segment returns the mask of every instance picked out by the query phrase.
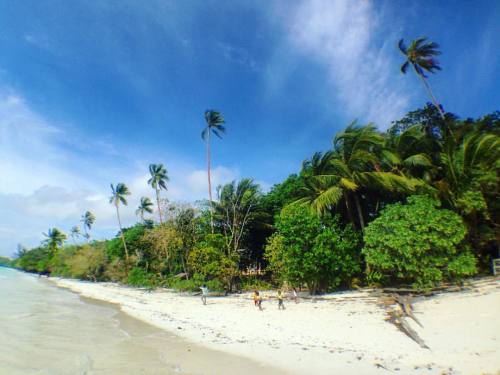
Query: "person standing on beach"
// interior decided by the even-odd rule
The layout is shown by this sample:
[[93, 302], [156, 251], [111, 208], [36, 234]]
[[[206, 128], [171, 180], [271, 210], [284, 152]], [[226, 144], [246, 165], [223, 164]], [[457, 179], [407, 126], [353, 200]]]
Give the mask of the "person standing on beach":
[[293, 299], [296, 304], [298, 303], [298, 294], [295, 287], [293, 289]]
[[281, 310], [285, 310], [284, 303], [283, 305], [284, 295], [282, 289], [278, 290], [277, 299], [278, 297], [278, 309]]
[[208, 289], [206, 285], [204, 283], [200, 288], [202, 292], [201, 301], [202, 299], [203, 305], [206, 305], [206, 301], [208, 294]]
[[261, 304], [262, 306], [262, 298], [257, 290], [255, 290], [253, 296], [254, 301], [254, 305], [258, 307], [261, 312], [263, 310]]

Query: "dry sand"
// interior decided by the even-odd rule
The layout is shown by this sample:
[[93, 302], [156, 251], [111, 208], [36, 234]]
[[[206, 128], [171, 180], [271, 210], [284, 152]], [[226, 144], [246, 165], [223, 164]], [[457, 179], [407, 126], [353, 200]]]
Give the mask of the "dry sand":
[[209, 298], [205, 307], [198, 296], [183, 295], [167, 290], [149, 292], [112, 283], [94, 283], [63, 279], [52, 279], [58, 286], [67, 288], [84, 296], [118, 304], [123, 311], [134, 317], [175, 333], [193, 342], [214, 349], [249, 358], [291, 374], [379, 374], [388, 373], [411, 374], [497, 374], [500, 369], [500, 278], [489, 278], [472, 282], [465, 292], [447, 293], [420, 300], [414, 304], [414, 313], [424, 328], [409, 320], [411, 326], [431, 349], [424, 349], [386, 320], [386, 311], [370, 290], [364, 290], [331, 294], [318, 299], [302, 299], [298, 304], [285, 300], [286, 311], [278, 310], [274, 292], [264, 292], [263, 311], [256, 310], [249, 294]]

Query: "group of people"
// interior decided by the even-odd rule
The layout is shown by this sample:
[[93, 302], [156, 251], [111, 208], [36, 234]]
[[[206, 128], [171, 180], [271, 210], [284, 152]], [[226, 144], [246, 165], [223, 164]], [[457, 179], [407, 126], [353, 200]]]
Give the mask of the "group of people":
[[[278, 302], [278, 309], [281, 310], [285, 310], [284, 301], [285, 297], [285, 293], [281, 288], [277, 293], [276, 297]], [[255, 290], [253, 296], [255, 306], [257, 306], [262, 312], [262, 298], [258, 290]], [[292, 298], [295, 303], [298, 303], [298, 296], [297, 292], [295, 288], [293, 288], [292, 293]]]
[[[254, 290], [253, 297], [254, 305], [261, 311], [263, 310], [262, 305], [262, 297], [258, 290]], [[277, 293], [278, 307], [279, 310], [285, 310], [284, 301], [285, 296], [284, 292], [281, 288]], [[200, 288], [201, 292], [201, 298], [203, 305], [206, 305], [207, 299], [209, 292], [207, 287], [204, 283]], [[292, 298], [296, 304], [298, 302], [298, 296], [297, 292], [295, 288], [293, 288], [292, 293]]]

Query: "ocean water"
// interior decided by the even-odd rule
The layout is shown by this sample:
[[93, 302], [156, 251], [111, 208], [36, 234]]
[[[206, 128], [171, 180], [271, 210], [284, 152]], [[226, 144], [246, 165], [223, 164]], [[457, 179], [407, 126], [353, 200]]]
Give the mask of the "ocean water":
[[82, 298], [67, 290], [56, 287], [45, 278], [0, 267], [0, 374], [10, 375], [25, 374], [182, 374], [256, 374], [270, 374], [275, 372], [259, 365], [252, 361], [196, 346], [172, 334], [127, 316], [113, 305]]

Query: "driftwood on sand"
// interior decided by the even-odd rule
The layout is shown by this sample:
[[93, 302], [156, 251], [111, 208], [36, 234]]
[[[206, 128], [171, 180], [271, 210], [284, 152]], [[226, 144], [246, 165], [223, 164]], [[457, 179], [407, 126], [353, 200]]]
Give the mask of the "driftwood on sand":
[[423, 348], [430, 349], [416, 331], [412, 328], [406, 318], [412, 318], [419, 326], [423, 328], [422, 324], [420, 322], [415, 316], [413, 312], [412, 302], [412, 298], [411, 294], [403, 296], [396, 294], [392, 294], [388, 301], [384, 304], [388, 305], [390, 302], [394, 307], [388, 309], [388, 316], [387, 320], [395, 325], [399, 329]]

